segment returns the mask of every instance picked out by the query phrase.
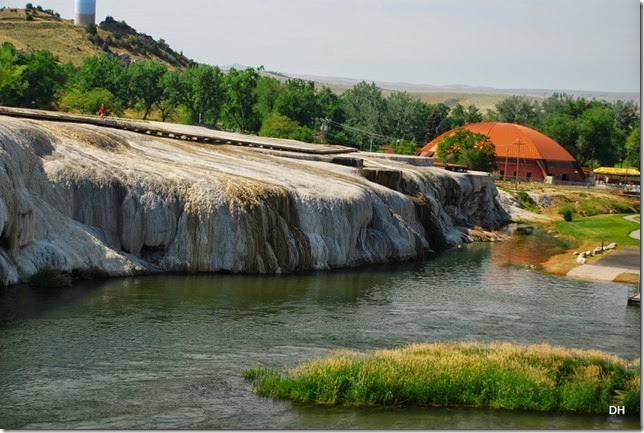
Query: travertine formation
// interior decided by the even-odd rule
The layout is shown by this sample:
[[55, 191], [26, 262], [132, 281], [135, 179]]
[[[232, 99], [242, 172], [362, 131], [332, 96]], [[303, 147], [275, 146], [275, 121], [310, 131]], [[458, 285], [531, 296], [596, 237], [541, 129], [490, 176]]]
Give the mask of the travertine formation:
[[362, 153], [349, 154], [363, 165], [334, 163], [330, 157], [298, 157], [297, 153], [227, 145], [200, 144], [86, 124], [20, 119], [0, 116], [0, 284], [7, 285], [24, 281], [45, 264], [64, 270], [101, 269], [114, 276], [163, 271], [276, 273], [336, 268], [409, 259], [471, 240], [467, 229], [493, 230], [508, 222], [509, 216], [496, 201], [497, 191], [491, 178], [485, 173], [451, 173], [435, 167], [419, 167]]

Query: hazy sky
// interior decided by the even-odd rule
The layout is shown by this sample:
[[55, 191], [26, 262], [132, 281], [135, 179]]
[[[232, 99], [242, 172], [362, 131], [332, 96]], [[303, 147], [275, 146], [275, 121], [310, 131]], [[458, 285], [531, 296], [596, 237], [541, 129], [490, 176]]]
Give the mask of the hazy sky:
[[[306, 74], [440, 85], [461, 84], [502, 88], [522, 88], [640, 92], [640, 0], [180, 0], [97, 0], [97, 23], [110, 15], [157, 39], [162, 38], [173, 48], [198, 62], [222, 66], [234, 64], [253, 66], [263, 65], [266, 70], [295, 74]], [[60, 13], [63, 18], [74, 18], [74, 0], [40, 0], [31, 3]], [[24, 7], [26, 1], [0, 0], [0, 6]]]

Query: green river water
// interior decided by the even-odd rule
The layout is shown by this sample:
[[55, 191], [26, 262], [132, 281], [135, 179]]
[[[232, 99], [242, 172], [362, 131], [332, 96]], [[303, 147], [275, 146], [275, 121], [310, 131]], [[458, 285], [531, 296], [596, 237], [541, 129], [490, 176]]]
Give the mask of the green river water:
[[0, 429], [502, 429], [640, 429], [640, 418], [605, 414], [593, 416], [465, 409], [407, 408], [341, 408], [305, 406], [258, 397], [242, 375], [247, 368], [263, 364], [283, 370], [337, 348], [364, 350], [395, 347], [409, 343], [444, 341], [508, 341], [600, 349], [628, 359], [640, 357], [641, 309], [626, 305], [628, 288], [621, 284], [575, 280], [548, 275], [531, 267], [561, 247], [555, 240], [538, 234], [499, 244], [471, 244], [423, 261], [349, 270], [266, 277], [230, 275], [164, 275], [83, 283], [65, 290], [41, 290], [23, 286], [0, 289]]

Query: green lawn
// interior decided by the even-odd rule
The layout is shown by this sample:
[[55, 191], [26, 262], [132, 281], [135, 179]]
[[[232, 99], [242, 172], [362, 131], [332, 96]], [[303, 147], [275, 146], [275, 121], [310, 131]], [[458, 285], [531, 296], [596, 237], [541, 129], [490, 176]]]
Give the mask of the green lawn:
[[605, 245], [612, 242], [616, 242], [618, 246], [627, 247], [640, 247], [640, 240], [631, 238], [629, 235], [631, 232], [640, 228], [640, 224], [624, 219], [625, 214], [605, 214], [590, 217], [580, 218], [575, 218], [572, 222], [560, 221], [555, 224], [556, 230], [562, 235], [571, 237], [583, 243], [590, 243], [600, 245], [603, 241]]

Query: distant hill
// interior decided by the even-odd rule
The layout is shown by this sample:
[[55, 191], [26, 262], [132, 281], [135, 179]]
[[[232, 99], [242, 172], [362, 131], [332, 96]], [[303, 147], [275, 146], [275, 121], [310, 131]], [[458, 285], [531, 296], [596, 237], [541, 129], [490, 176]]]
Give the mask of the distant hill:
[[74, 66], [79, 66], [84, 58], [103, 53], [115, 55], [128, 60], [153, 60], [162, 62], [176, 68], [183, 68], [190, 64], [191, 60], [173, 50], [161, 39], [156, 41], [150, 36], [138, 32], [123, 21], [117, 21], [110, 17], [95, 27], [75, 26], [73, 20], [61, 19], [56, 12], [38, 7], [31, 9], [16, 9], [4, 8], [0, 9], [0, 42], [9, 42], [20, 50], [29, 49], [38, 51], [47, 50], [53, 53], [63, 63], [71, 62]]
[[[545, 99], [555, 93], [565, 93], [574, 97], [602, 100], [609, 102], [620, 100], [628, 101], [632, 100], [640, 105], [640, 94], [627, 92], [605, 92], [555, 89], [501, 89], [489, 87], [481, 87], [462, 85], [446, 85], [442, 86], [425, 84], [373, 81], [377, 86], [386, 91], [405, 91], [427, 103], [444, 103], [451, 108], [458, 103], [464, 106], [474, 105], [483, 111], [491, 108], [498, 102], [512, 95], [523, 96], [534, 99]], [[295, 77], [312, 81], [329, 87], [338, 92], [348, 89], [363, 80], [352, 78], [305, 75], [296, 75]], [[369, 82], [373, 80], [364, 80]]]

